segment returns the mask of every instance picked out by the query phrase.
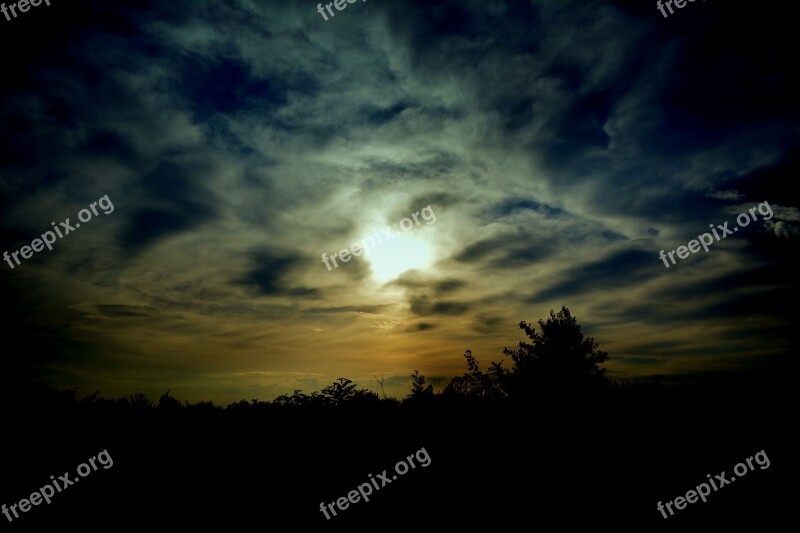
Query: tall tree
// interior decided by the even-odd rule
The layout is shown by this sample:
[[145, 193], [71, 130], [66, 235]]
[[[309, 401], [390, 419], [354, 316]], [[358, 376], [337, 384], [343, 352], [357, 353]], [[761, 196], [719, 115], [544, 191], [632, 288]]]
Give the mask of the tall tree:
[[513, 368], [501, 371], [501, 381], [506, 392], [512, 397], [527, 397], [542, 392], [575, 391], [583, 391], [605, 385], [608, 381], [599, 365], [607, 361], [608, 353], [600, 350], [593, 337], [585, 338], [577, 321], [565, 306], [556, 314], [552, 309], [546, 322], [540, 319], [538, 323], [542, 333], [537, 332], [535, 326], [522, 321], [519, 325], [531, 342], [520, 342], [517, 348], [512, 350], [503, 349], [504, 355], [511, 358], [514, 364]]

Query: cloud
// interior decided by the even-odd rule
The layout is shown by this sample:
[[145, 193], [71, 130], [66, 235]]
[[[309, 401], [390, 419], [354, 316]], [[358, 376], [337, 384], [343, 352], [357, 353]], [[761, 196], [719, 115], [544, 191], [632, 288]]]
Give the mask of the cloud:
[[261, 251], [250, 254], [255, 265], [238, 283], [255, 288], [259, 294], [267, 296], [286, 296], [310, 298], [315, 299], [320, 297], [321, 293], [319, 289], [311, 287], [290, 287], [290, 279], [293, 272], [302, 259], [299, 255], [268, 252]]
[[148, 306], [116, 305], [98, 305], [97, 310], [103, 315], [109, 317], [146, 317], [152, 315], [153, 308]]
[[434, 287], [434, 291], [438, 294], [440, 294], [452, 292], [467, 286], [469, 284], [466, 281], [457, 279], [448, 279], [444, 280], [435, 282]]
[[564, 275], [564, 279], [547, 288], [536, 293], [530, 301], [541, 301], [565, 297], [578, 294], [586, 294], [593, 291], [605, 291], [627, 287], [637, 284], [651, 277], [658, 270], [657, 255], [640, 250], [630, 249], [615, 252], [603, 259], [569, 269]]
[[735, 190], [724, 190], [722, 191], [717, 191], [711, 192], [706, 194], [706, 198], [707, 197], [719, 200], [728, 201], [737, 201], [743, 198], [743, 195], [739, 192]]
[[467, 302], [449, 301], [432, 301], [423, 295], [418, 297], [412, 297], [410, 301], [410, 311], [416, 315], [421, 316], [441, 315], [450, 316], [456, 316], [461, 315], [468, 311], [471, 306]]
[[486, 267], [497, 268], [515, 268], [526, 267], [535, 262], [546, 259], [554, 254], [556, 250], [555, 242], [551, 241], [528, 243], [522, 235], [506, 233], [483, 239], [467, 246], [454, 257], [457, 261], [474, 263], [481, 262], [486, 263]]
[[406, 329], [407, 332], [422, 332], [432, 330], [437, 326], [435, 324], [422, 322], [422, 323], [413, 324]]

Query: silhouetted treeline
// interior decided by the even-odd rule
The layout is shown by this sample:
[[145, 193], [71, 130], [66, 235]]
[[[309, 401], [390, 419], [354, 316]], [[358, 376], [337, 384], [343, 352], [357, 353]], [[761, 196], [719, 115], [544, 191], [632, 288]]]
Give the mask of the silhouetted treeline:
[[[436, 392], [418, 369], [409, 374], [409, 393], [401, 399], [384, 398], [342, 377], [316, 393], [297, 390], [268, 401], [245, 399], [225, 406], [179, 401], [168, 390], [155, 401], [140, 394], [106, 400], [99, 392], [80, 398], [77, 389], [57, 391], [40, 382], [16, 381], [0, 388], [4, 458], [0, 503], [13, 504], [50, 479], [105, 448], [114, 459], [114, 468], [91, 476], [46, 506], [36, 507], [11, 526], [23, 531], [66, 523], [110, 529], [121, 523], [146, 529], [171, 525], [178, 529], [218, 527], [235, 531], [261, 524], [268, 530], [284, 524], [308, 525], [311, 530], [420, 529], [511, 531], [525, 525], [630, 526], [629, 530], [679, 529], [697, 523], [741, 525], [747, 519], [758, 521], [764, 532], [790, 503], [792, 492], [781, 487], [793, 478], [797, 439], [793, 435], [795, 358], [776, 359], [748, 372], [700, 375], [662, 385], [655, 381], [614, 381], [601, 368], [609, 357], [592, 338], [584, 338], [575, 319], [564, 309], [534, 326], [519, 323], [527, 338], [515, 348], [502, 350], [503, 359], [483, 366], [469, 349], [465, 352], [466, 371]], [[773, 466], [664, 521], [655, 504], [675, 497], [704, 480], [706, 473], [722, 471], [763, 449]], [[319, 511], [320, 502], [331, 502], [423, 446], [432, 457], [430, 467], [416, 469], [377, 493], [370, 502], [362, 502], [328, 521]]]
[[[633, 382], [614, 382], [606, 378], [600, 365], [608, 360], [608, 354], [600, 350], [593, 338], [584, 338], [580, 326], [565, 306], [557, 313], [551, 311], [547, 321], [539, 320], [541, 332], [537, 332], [534, 326], [523, 321], [519, 325], [531, 342], [520, 342], [515, 350], [502, 350], [507, 359], [499, 362], [492, 362], [487, 373], [481, 370], [478, 361], [469, 349], [464, 355], [468, 372], [451, 379], [441, 392], [435, 393], [431, 385], [425, 385], [425, 377], [416, 370], [410, 377], [410, 394], [401, 400], [390, 398], [381, 399], [377, 393], [357, 386], [352, 380], [342, 377], [320, 391], [308, 394], [299, 389], [290, 394], [284, 394], [271, 401], [241, 400], [229, 405], [223, 409], [231, 412], [262, 411], [267, 412], [279, 409], [378, 408], [395, 408], [402, 405], [441, 401], [490, 401], [513, 400], [523, 401], [568, 395], [600, 394], [615, 389], [631, 389]], [[224, 410], [210, 402], [183, 403], [171, 396], [169, 390], [155, 403], [140, 393], [111, 401], [102, 397], [99, 390], [81, 400], [77, 400], [77, 388], [56, 392], [40, 385], [26, 401], [36, 403], [78, 405], [96, 410], [116, 410], [138, 412], [154, 409], [166, 413], [207, 413]], [[655, 384], [639, 384], [638, 387], [651, 387]], [[503, 366], [506, 361], [510, 361], [510, 369]]]

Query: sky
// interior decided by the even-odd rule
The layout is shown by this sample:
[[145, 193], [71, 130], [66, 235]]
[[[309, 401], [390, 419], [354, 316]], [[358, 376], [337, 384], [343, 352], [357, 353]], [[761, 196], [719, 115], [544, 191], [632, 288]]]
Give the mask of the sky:
[[[4, 54], [0, 104], [0, 252], [16, 252], [67, 219], [86, 221], [42, 251], [0, 263], [6, 372], [43, 380], [51, 386], [116, 397], [135, 393], [225, 404], [242, 398], [268, 400], [296, 389], [312, 392], [343, 376], [376, 391], [382, 374], [387, 395], [402, 398], [410, 391], [410, 376], [416, 368], [439, 388], [466, 370], [462, 354], [470, 348], [484, 368], [524, 338], [519, 321], [534, 322], [565, 305], [608, 355], [609, 378], [679, 380], [702, 373], [754, 369], [796, 349], [796, 270], [791, 261], [800, 233], [798, 97], [793, 18], [780, 3], [693, 2], [665, 18], [651, 1], [358, 1], [324, 19], [312, 1], [52, 1], [0, 23]], [[713, 229], [726, 237], [666, 267], [658, 252], [670, 252]], [[377, 235], [389, 239], [329, 269], [322, 259]], [[740, 228], [735, 217], [744, 211], [749, 224]]]

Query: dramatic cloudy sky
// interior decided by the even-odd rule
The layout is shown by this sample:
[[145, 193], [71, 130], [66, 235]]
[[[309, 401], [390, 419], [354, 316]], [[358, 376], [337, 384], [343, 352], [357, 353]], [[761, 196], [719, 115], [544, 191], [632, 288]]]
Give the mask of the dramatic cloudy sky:
[[[97, 217], [14, 269], [1, 262], [6, 369], [109, 398], [135, 392], [159, 395], [169, 388], [180, 399], [226, 402], [243, 398], [269, 399], [297, 388], [310, 392], [341, 376], [375, 387], [373, 375], [385, 374], [388, 393], [402, 397], [409, 389], [408, 375], [416, 368], [437, 383], [464, 370], [462, 355], [469, 348], [485, 364], [522, 339], [519, 320], [535, 321], [565, 304], [610, 355], [609, 376], [670, 376], [751, 367], [796, 348], [791, 332], [797, 322], [795, 268], [789, 260], [800, 234], [800, 199], [794, 188], [800, 167], [794, 19], [779, 2], [694, 2], [665, 19], [652, 1], [357, 1], [325, 22], [312, 1], [243, 0], [150, 2], [53, 0], [0, 25], [4, 53], [0, 107], [0, 187], [2, 251], [14, 252], [56, 224], [108, 194], [115, 211]], [[709, 229], [766, 200], [774, 213], [667, 269], [658, 257]], [[328, 272], [320, 255], [330, 255], [430, 205], [437, 219]]]

